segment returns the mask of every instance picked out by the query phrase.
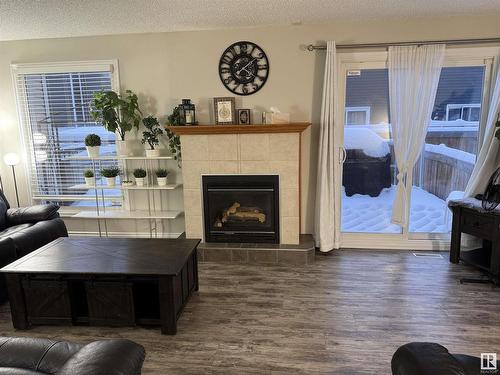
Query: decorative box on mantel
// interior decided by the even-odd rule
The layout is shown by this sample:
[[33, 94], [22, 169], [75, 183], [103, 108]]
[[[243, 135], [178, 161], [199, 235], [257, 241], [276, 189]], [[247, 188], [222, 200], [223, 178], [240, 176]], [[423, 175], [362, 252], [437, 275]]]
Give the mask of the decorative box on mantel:
[[[299, 244], [300, 224], [300, 183], [301, 177], [300, 164], [301, 134], [311, 123], [290, 123], [269, 125], [204, 125], [188, 127], [182, 126], [173, 126], [167, 127], [180, 136], [182, 152], [182, 169], [184, 192], [184, 204], [186, 231], [186, 238], [200, 238], [211, 241], [217, 241], [218, 236], [207, 236], [204, 228], [220, 228], [220, 232], [229, 235], [234, 233], [234, 238], [228, 240], [224, 237], [226, 242], [268, 242], [295, 245]], [[231, 212], [221, 212], [220, 217], [205, 225], [202, 179], [203, 175], [236, 175], [272, 175], [279, 176], [279, 201], [277, 205], [267, 204], [264, 198], [255, 198], [255, 203], [238, 194], [229, 194], [227, 205]], [[274, 237], [267, 235], [271, 216], [279, 231]], [[254, 231], [255, 241], [248, 240], [243, 230], [248, 226]], [[258, 238], [259, 224], [266, 235]], [[279, 212], [270, 213], [268, 207], [277, 207]], [[254, 197], [260, 196], [255, 192]]]

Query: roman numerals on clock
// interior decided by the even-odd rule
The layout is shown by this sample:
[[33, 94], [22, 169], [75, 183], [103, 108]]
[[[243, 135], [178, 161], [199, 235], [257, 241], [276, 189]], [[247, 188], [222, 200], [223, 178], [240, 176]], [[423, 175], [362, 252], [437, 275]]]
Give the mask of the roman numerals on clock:
[[226, 49], [222, 55], [219, 62], [219, 75], [222, 82], [227, 89], [233, 93], [239, 95], [249, 95], [255, 93], [263, 87], [267, 80], [269, 72], [269, 62], [264, 50], [254, 43], [246, 41], [240, 41], [233, 44]]

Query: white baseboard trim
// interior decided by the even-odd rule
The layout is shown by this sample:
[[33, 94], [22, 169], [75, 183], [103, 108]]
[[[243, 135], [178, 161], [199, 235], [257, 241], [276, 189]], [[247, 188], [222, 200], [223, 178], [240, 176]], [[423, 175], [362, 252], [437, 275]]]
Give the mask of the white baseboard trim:
[[[134, 238], [150, 238], [150, 232], [135, 232], [131, 233], [127, 232], [108, 232], [108, 237]], [[98, 231], [93, 232], [85, 231], [69, 231], [69, 236], [84, 236], [95, 237], [100, 235]], [[175, 239], [179, 237], [182, 233], [159, 233], [157, 237], [153, 236], [152, 238], [166, 238]], [[101, 236], [106, 237], [105, 232], [103, 231]]]
[[[448, 251], [450, 250], [450, 241], [447, 239], [409, 239], [393, 238], [396, 236], [378, 235], [367, 234], [365, 238], [362, 238], [358, 235], [354, 236], [344, 235], [341, 240], [341, 249], [364, 249], [369, 250], [373, 249], [380, 250], [413, 250], [417, 251], [421, 250]], [[467, 250], [475, 247], [475, 242], [463, 238], [462, 243], [462, 249]]]

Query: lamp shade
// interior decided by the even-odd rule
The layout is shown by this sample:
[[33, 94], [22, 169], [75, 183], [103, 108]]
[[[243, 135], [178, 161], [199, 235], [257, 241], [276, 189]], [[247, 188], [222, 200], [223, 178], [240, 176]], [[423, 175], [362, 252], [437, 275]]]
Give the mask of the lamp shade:
[[4, 162], [9, 166], [14, 166], [18, 164], [19, 164], [20, 160], [19, 156], [15, 153], [9, 153], [5, 155], [4, 156]]

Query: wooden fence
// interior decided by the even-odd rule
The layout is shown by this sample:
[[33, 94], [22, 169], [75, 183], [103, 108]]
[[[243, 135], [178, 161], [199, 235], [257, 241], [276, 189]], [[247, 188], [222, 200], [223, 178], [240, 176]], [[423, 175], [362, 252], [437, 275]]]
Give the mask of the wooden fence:
[[419, 162], [415, 166], [413, 179], [414, 185], [419, 186], [427, 191], [440, 198], [446, 200], [451, 191], [465, 191], [469, 179], [473, 171], [474, 164], [439, 153], [428, 151], [424, 151], [422, 155], [423, 163]]

